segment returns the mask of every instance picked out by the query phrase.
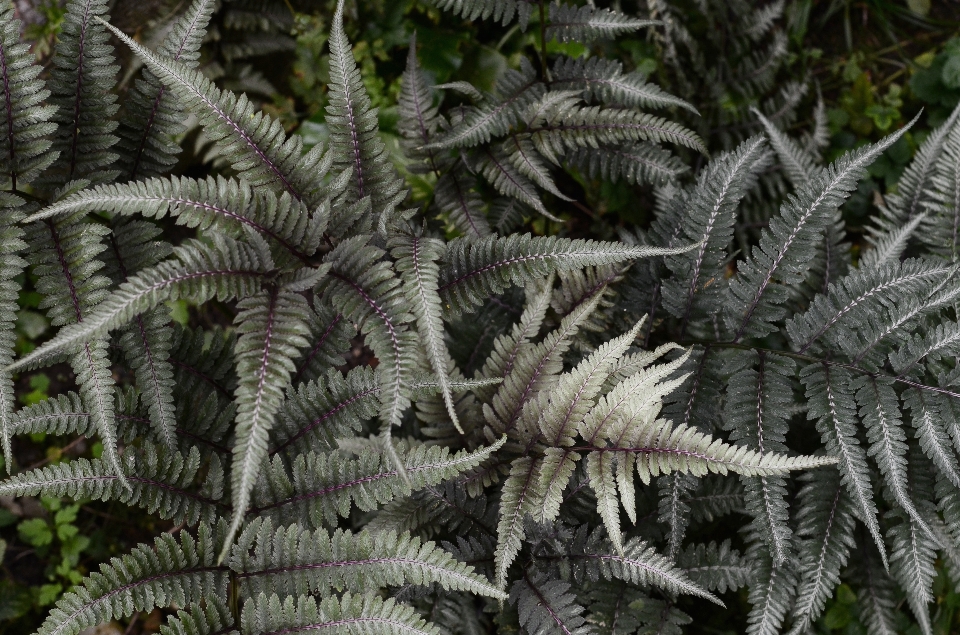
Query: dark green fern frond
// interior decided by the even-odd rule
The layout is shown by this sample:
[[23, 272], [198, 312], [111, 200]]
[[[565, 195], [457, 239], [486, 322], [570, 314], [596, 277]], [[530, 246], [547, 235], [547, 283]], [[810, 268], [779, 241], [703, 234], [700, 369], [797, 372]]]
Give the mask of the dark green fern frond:
[[451, 12], [469, 21], [474, 21], [478, 19], [491, 19], [505, 26], [516, 18], [521, 28], [525, 31], [534, 5], [526, 0], [435, 0], [435, 4], [440, 8]]
[[588, 635], [592, 630], [583, 617], [584, 607], [577, 603], [575, 594], [569, 592], [571, 584], [558, 580], [552, 580], [542, 575], [528, 575], [514, 583], [510, 592], [510, 602], [517, 605], [520, 622], [526, 632], [532, 635], [546, 635], [559, 632], [571, 635]]

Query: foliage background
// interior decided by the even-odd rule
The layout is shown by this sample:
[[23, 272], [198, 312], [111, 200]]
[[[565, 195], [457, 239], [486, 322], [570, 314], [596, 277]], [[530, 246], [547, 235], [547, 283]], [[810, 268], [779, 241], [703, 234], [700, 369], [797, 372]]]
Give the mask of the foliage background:
[[[943, 120], [960, 99], [960, 3], [956, 0], [794, 0], [786, 3], [782, 27], [788, 37], [788, 50], [775, 74], [775, 86], [797, 81], [807, 86], [792, 128], [807, 131], [821, 95], [830, 132], [827, 160], [898, 128], [923, 109], [921, 121], [870, 168], [870, 176], [843, 208], [855, 245], [863, 239], [856, 234], [899, 176], [926, 134]], [[333, 1], [233, 0], [218, 14], [202, 56], [202, 69], [222, 86], [247, 92], [310, 145], [325, 139], [327, 37]], [[93, 501], [75, 504], [46, 498], [0, 500], [0, 634], [30, 633], [61, 594], [104, 561], [161, 531], [177, 532], [181, 527], [162, 525], [120, 505]], [[389, 147], [398, 151], [396, 101], [411, 34], [418, 34], [420, 64], [436, 83], [465, 81], [489, 91], [506, 68], [518, 68], [521, 57], [535, 58], [540, 44], [536, 29], [502, 28], [491, 22], [465, 22], [418, 0], [360, 0], [348, 5], [347, 30]], [[576, 203], [556, 202], [562, 225], [539, 217], [529, 221], [529, 231], [579, 237], [614, 238], [619, 228], [648, 225], [653, 202], [649, 188], [595, 183], [583, 178], [560, 186]], [[605, 56], [620, 59], [628, 70], [641, 70], [664, 88], [691, 101], [703, 115], [700, 119], [677, 109], [672, 116], [700, 132], [712, 151], [728, 146], [724, 127], [709, 128], [710, 121], [729, 121], [762, 98], [763, 94], [684, 94], [675, 69], [664, 63], [663, 43], [652, 29], [650, 37], [626, 38], [606, 45]], [[112, 22], [147, 45], [155, 44], [168, 19], [183, 7], [173, 0], [116, 1]], [[14, 446], [17, 469], [99, 455], [100, 446], [85, 439], [37, 435]], [[63, 9], [58, 0], [19, 0], [16, 4], [38, 60], [47, 61], [55, 42]], [[748, 609], [746, 590], [726, 600], [728, 611], [697, 608], [689, 633], [735, 633], [743, 630]], [[19, 376], [16, 397], [26, 406], [73, 388], [68, 370], [54, 368]], [[816, 628], [823, 633], [862, 633], [855, 591], [842, 585]], [[28, 286], [20, 299], [17, 353], [24, 354], [49, 337], [47, 320], [37, 309], [38, 296]], [[186, 133], [177, 173], [197, 177], [216, 171], [219, 162], [195, 126]], [[938, 633], [960, 633], [960, 595], [942, 575], [937, 579], [935, 625]], [[700, 11], [711, 2], [671, 1], [693, 34], [700, 32], [722, 42], [726, 34]], [[131, 634], [157, 632], [164, 616], [158, 610], [98, 632]], [[182, 322], [229, 326], [229, 318], [206, 305], [203, 311], [179, 304], [173, 315]], [[429, 201], [434, 183], [429, 176], [405, 173], [415, 201]], [[582, 44], [549, 42], [547, 50], [575, 56], [586, 51]], [[646, 14], [650, 8], [644, 0], [615, 2], [622, 11]], [[119, 46], [125, 87], [138, 68]], [[704, 158], [689, 152], [683, 157], [695, 166]], [[904, 616], [902, 632], [919, 632]], [[358, 341], [355, 356], [365, 354]]]

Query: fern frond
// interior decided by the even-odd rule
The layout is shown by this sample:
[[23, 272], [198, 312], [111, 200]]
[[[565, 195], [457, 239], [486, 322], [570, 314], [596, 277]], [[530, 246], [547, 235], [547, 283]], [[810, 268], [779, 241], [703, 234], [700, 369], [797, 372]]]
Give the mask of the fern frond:
[[748, 598], [752, 606], [747, 618], [748, 624], [746, 632], [750, 635], [778, 635], [782, 624], [789, 610], [795, 595], [797, 580], [797, 575], [791, 562], [787, 562], [780, 566], [775, 566], [767, 554], [756, 554], [757, 562]]
[[695, 114], [699, 114], [691, 104], [664, 91], [660, 87], [646, 82], [644, 76], [639, 72], [623, 73], [622, 66], [619, 62], [598, 57], [583, 59], [562, 57], [557, 60], [552, 70], [554, 82], [550, 85], [557, 90], [582, 90], [584, 100], [596, 99], [607, 105], [635, 108], [661, 108], [675, 106], [689, 110]]
[[[265, 262], [263, 254], [246, 243], [215, 235], [212, 244], [191, 241], [175, 249], [176, 259], [165, 261], [132, 277], [86, 315], [82, 321], [62, 328], [54, 338], [14, 363], [10, 368], [22, 368], [42, 361], [62, 351], [71, 351], [130, 321], [135, 316], [151, 309], [163, 301], [186, 298], [199, 303], [215, 297], [221, 300], [252, 295], [260, 287], [271, 267], [269, 262]], [[59, 306], [57, 320], [64, 309], [73, 307], [72, 302], [65, 307]]]
[[730, 540], [726, 540], [721, 543], [711, 542], [707, 544], [702, 543], [690, 545], [679, 553], [677, 561], [679, 567], [683, 569], [692, 581], [700, 584], [703, 588], [723, 593], [729, 590], [736, 590], [747, 585], [751, 576], [749, 565], [736, 549], [731, 549]]
[[273, 474], [267, 478], [274, 481], [270, 490], [254, 497], [254, 513], [286, 517], [292, 512], [315, 527], [336, 527], [339, 517], [348, 517], [353, 504], [363, 511], [373, 511], [394, 499], [408, 496], [414, 491], [437, 485], [477, 466], [503, 445], [502, 439], [496, 443], [473, 452], [462, 451], [453, 455], [445, 448], [421, 445], [410, 448], [398, 447], [398, 454], [403, 462], [407, 478], [403, 477], [384, 453], [374, 449], [363, 450], [356, 459], [347, 458], [342, 451], [300, 454], [293, 463], [291, 474], [279, 459], [274, 459], [267, 469]]
[[344, 195], [348, 204], [370, 196], [373, 214], [379, 214], [397, 205], [405, 195], [404, 182], [398, 177], [386, 152], [385, 146], [379, 135], [376, 110], [372, 108], [351, 48], [343, 29], [343, 3], [339, 1], [331, 25], [330, 40], [330, 80], [326, 122], [329, 128], [334, 170], [352, 170], [347, 191]]
[[343, 241], [325, 258], [332, 266], [328, 277], [319, 290], [327, 302], [346, 318], [356, 323], [366, 338], [366, 343], [378, 358], [381, 387], [381, 417], [387, 437], [391, 427], [399, 424], [402, 413], [409, 406], [411, 394], [408, 380], [414, 372], [413, 364], [416, 359], [407, 353], [416, 349], [415, 335], [408, 326], [413, 319], [403, 291], [401, 280], [395, 275], [390, 261], [383, 259], [385, 251], [368, 244], [370, 237], [361, 235]]
[[244, 583], [244, 592], [249, 598], [265, 592], [281, 592], [287, 595], [326, 594], [331, 587], [356, 592], [409, 583], [421, 585], [438, 584], [446, 590], [464, 591], [505, 600], [507, 596], [473, 571], [473, 567], [458, 561], [431, 542], [422, 543], [419, 539], [406, 534], [361, 532], [356, 534], [337, 529], [332, 536], [324, 529], [312, 532], [295, 525], [274, 529], [271, 522], [258, 520], [251, 524], [238, 541], [230, 561], [231, 566]]
[[531, 635], [549, 635], [555, 633], [562, 633], [570, 635], [589, 635], [592, 631], [583, 616], [584, 608], [578, 604], [575, 594], [569, 592], [571, 584], [558, 580], [552, 580], [540, 574], [528, 575], [514, 583], [510, 592], [510, 602], [517, 605], [520, 623], [523, 627], [525, 632]]
[[[23, 239], [25, 234], [17, 224], [21, 215], [14, 209], [20, 199], [4, 196], [0, 200], [0, 213], [4, 218], [0, 222], [0, 250], [4, 255], [0, 264], [0, 364], [6, 366], [12, 363], [16, 336], [14, 330], [16, 324], [19, 295], [19, 287], [16, 280], [28, 263], [18, 254], [27, 246]], [[13, 463], [11, 437], [17, 432], [18, 424], [14, 417], [15, 403], [14, 385], [12, 374], [4, 368], [0, 373], [0, 441], [6, 466], [9, 471]], [[0, 61], [6, 50], [5, 46], [0, 39]], [[5, 28], [1, 23], [0, 28]]]
[[470, 22], [480, 19], [486, 20], [491, 19], [505, 26], [517, 17], [521, 29], [525, 31], [534, 5], [526, 0], [434, 0], [434, 4], [441, 9], [449, 11]]
[[682, 320], [681, 338], [690, 320], [699, 321], [719, 303], [725, 284], [724, 268], [739, 203], [755, 183], [757, 164], [765, 148], [763, 137], [753, 137], [742, 143], [734, 152], [722, 154], [712, 160], [699, 176], [696, 186], [682, 204], [685, 210], [681, 235], [689, 241], [700, 243], [696, 250], [665, 258], [665, 263], [675, 276], [664, 281], [662, 288], [664, 307]]
[[508, 570], [520, 551], [522, 541], [525, 536], [524, 519], [529, 515], [533, 515], [542, 505], [543, 497], [539, 487], [539, 470], [543, 460], [526, 456], [513, 460], [509, 473], [501, 489], [499, 520], [497, 527], [497, 546], [495, 554], [495, 582], [498, 588], [505, 589], [508, 579]]
[[430, 144], [445, 122], [444, 118], [439, 115], [439, 109], [427, 80], [419, 65], [416, 50], [416, 32], [411, 37], [406, 67], [401, 79], [401, 87], [397, 105], [399, 117], [397, 128], [402, 138], [402, 145], [407, 157], [413, 160], [408, 169], [415, 172], [438, 171], [439, 167], [444, 164], [443, 158], [421, 148]]
[[103, 21], [109, 10], [109, 0], [74, 0], [67, 4], [55, 53], [49, 82], [50, 94], [49, 103], [57, 108], [51, 120], [57, 124], [57, 131], [53, 139], [52, 149], [59, 154], [52, 167], [55, 172], [64, 176], [64, 181], [84, 177], [94, 177], [96, 173], [112, 165], [118, 156], [111, 149], [119, 139], [113, 134], [118, 124], [112, 118], [118, 109], [114, 87], [118, 66], [114, 64], [113, 48]]
[[[761, 454], [767, 452], [786, 453], [785, 439], [789, 426], [788, 409], [793, 402], [791, 382], [795, 372], [795, 363], [788, 358], [759, 352], [733, 351], [728, 363], [730, 375], [723, 416], [723, 427], [731, 432], [729, 440], [740, 442]], [[792, 552], [792, 532], [787, 522], [788, 515], [785, 478], [774, 476], [762, 476], [744, 482], [746, 510], [754, 516], [753, 530], [769, 547], [777, 565], [782, 564]]]
[[793, 633], [805, 633], [823, 611], [826, 603], [840, 582], [840, 571], [847, 563], [851, 551], [855, 546], [853, 535], [856, 520], [854, 504], [837, 473], [830, 470], [818, 470], [805, 475], [806, 483], [800, 494], [800, 507], [797, 515], [800, 558], [800, 580], [793, 612]]
[[403, 279], [404, 293], [416, 319], [418, 333], [423, 340], [423, 346], [437, 379], [449, 415], [456, 429], [462, 434], [463, 430], [457, 416], [449, 383], [448, 366], [450, 356], [445, 343], [441, 301], [437, 291], [439, 272], [437, 263], [443, 252], [444, 245], [441, 240], [425, 236], [401, 234], [395, 237], [388, 246], [392, 248], [392, 256], [397, 259], [395, 265]]
[[50, 93], [39, 76], [42, 70], [31, 53], [29, 44], [20, 41], [21, 22], [15, 18], [15, 10], [12, 3], [6, 2], [0, 9], [0, 78], [4, 87], [0, 96], [0, 129], [3, 133], [0, 137], [0, 171], [5, 181], [9, 178], [9, 187], [12, 192], [32, 181], [57, 158], [56, 152], [49, 151], [52, 143], [49, 137], [56, 129], [56, 124], [50, 121], [56, 110], [56, 105], [42, 105]]
[[326, 216], [322, 207], [311, 215], [304, 205], [285, 193], [278, 197], [268, 190], [254, 188], [246, 181], [213, 177], [202, 180], [174, 176], [170, 178], [157, 178], [116, 185], [110, 184], [84, 190], [44, 208], [29, 217], [29, 222], [72, 213], [102, 211], [123, 215], [141, 215], [148, 218], [174, 217], [177, 223], [203, 231], [211, 229], [237, 236], [244, 226], [252, 228], [303, 261], [315, 253], [325, 228]]
[[157, 538], [153, 545], [140, 545], [126, 555], [114, 558], [107, 564], [102, 564], [99, 571], [88, 576], [72, 591], [63, 596], [39, 630], [37, 635], [76, 635], [87, 627], [130, 615], [136, 611], [151, 611], [154, 607], [175, 605], [182, 606], [208, 598], [227, 597], [228, 570], [215, 564], [216, 549], [214, 532], [208, 525], [200, 525], [196, 539], [186, 531], [179, 532], [180, 542], [166, 532]]
[[924, 230], [918, 236], [919, 240], [932, 251], [950, 262], [956, 262], [960, 256], [960, 127], [954, 126], [944, 142], [941, 155], [937, 161], [934, 173], [928, 177], [929, 183], [923, 197], [926, 209], [929, 213], [924, 221]]
[[215, 597], [205, 597], [202, 603], [192, 604], [185, 608], [177, 611], [176, 615], [169, 617], [166, 625], [162, 626], [160, 632], [164, 635], [233, 635], [238, 632], [230, 628], [233, 623], [233, 618], [229, 609], [223, 601]]
[[578, 106], [568, 101], [554, 103], [550, 107], [541, 109], [530, 123], [531, 137], [537, 149], [547, 158], [556, 163], [569, 152], [582, 148], [646, 141], [656, 143], [669, 142], [703, 152], [705, 148], [701, 139], [693, 132], [678, 124], [656, 116], [630, 109]]
[[623, 554], [611, 554], [606, 551], [604, 541], [598, 540], [596, 532], [585, 541], [575, 541], [573, 551], [566, 555], [572, 564], [582, 568], [590, 579], [620, 580], [629, 584], [656, 587], [670, 593], [681, 593], [701, 597], [721, 606], [725, 606], [718, 598], [690, 580], [682, 569], [656, 551], [646, 543], [638, 538], [632, 538], [625, 542]]
[[107, 25], [114, 35], [130, 47], [156, 77], [173, 92], [181, 103], [198, 117], [206, 135], [218, 146], [223, 156], [227, 157], [236, 173], [252, 187], [269, 186], [280, 191], [286, 191], [295, 199], [311, 207], [319, 205], [323, 198], [322, 181], [330, 166], [330, 157], [323, 155], [320, 145], [303, 156], [301, 139], [297, 134], [287, 138], [280, 123], [264, 113], [256, 111], [253, 104], [246, 96], [219, 89], [199, 71], [182, 62], [151, 52], [112, 26]]
[[434, 203], [441, 213], [445, 214], [453, 226], [468, 240], [478, 240], [488, 237], [492, 232], [489, 222], [483, 210], [483, 200], [477, 190], [476, 179], [463, 168], [454, 168], [439, 178], [434, 189]]
[[514, 199], [527, 205], [554, 222], [563, 222], [547, 210], [542, 201], [533, 181], [516, 166], [514, 160], [500, 148], [492, 150], [484, 149], [475, 167], [483, 176], [500, 194]]
[[[0, 496], [33, 496], [42, 495], [75, 499], [114, 500], [126, 505], [141, 507], [149, 514], [156, 514], [161, 518], [191, 525], [215, 522], [222, 510], [219, 502], [207, 498], [196, 491], [195, 483], [202, 465], [199, 451], [194, 448], [186, 455], [144, 443], [143, 449], [128, 451], [120, 461], [129, 487], [125, 487], [111, 465], [102, 459], [81, 459], [21, 473], [0, 484]], [[204, 478], [210, 482], [223, 480], [223, 473], [213, 469], [207, 471]]]
[[450, 241], [442, 258], [438, 290], [442, 301], [452, 313], [468, 312], [485, 301], [489, 296], [501, 293], [510, 286], [525, 284], [528, 280], [542, 279], [552, 272], [622, 262], [635, 259], [679, 253], [693, 246], [675, 249], [576, 239], [512, 234], [505, 237], [492, 236], [482, 240], [472, 242], [464, 239]]
[[591, 42], [597, 39], [611, 39], [619, 35], [635, 31], [642, 28], [659, 24], [657, 21], [634, 18], [620, 12], [588, 5], [578, 6], [553, 2], [549, 8], [549, 20], [546, 31], [547, 38], [555, 38], [561, 42]]
[[801, 188], [809, 183], [819, 170], [817, 157], [812, 154], [778, 128], [757, 109], [752, 107], [752, 112], [760, 121], [769, 137], [771, 146], [777, 154], [779, 162], [791, 184], [797, 189]]
[[662, 185], [675, 180], [689, 169], [680, 159], [669, 152], [651, 143], [623, 144], [615, 146], [587, 147], [568, 152], [565, 157], [566, 163], [582, 171], [590, 178], [599, 178], [613, 182], [622, 180], [631, 185], [647, 184]]
[[440, 635], [441, 631], [435, 626], [423, 620], [413, 607], [398, 603], [392, 598], [384, 600], [373, 594], [352, 594], [348, 592], [341, 597], [332, 596], [324, 598], [319, 603], [312, 597], [303, 594], [296, 598], [289, 596], [283, 601], [275, 594], [261, 594], [244, 602], [241, 620], [243, 635], [259, 635], [267, 633], [308, 633], [327, 630], [362, 635]]
[[[167, 172], [175, 163], [181, 147], [172, 140], [184, 131], [183, 114], [175, 99], [148, 68], [141, 78], [136, 80], [126, 96], [124, 112], [117, 131], [119, 138], [117, 150], [120, 157], [117, 166], [128, 180], [158, 176]], [[159, 53], [190, 68], [196, 68], [199, 57], [199, 49], [215, 6], [213, 0], [195, 0], [174, 24], [159, 48]]]
[[496, 86], [499, 97], [490, 101], [479, 107], [468, 108], [462, 120], [446, 135], [424, 148], [434, 150], [472, 147], [488, 143], [492, 137], [503, 136], [519, 123], [524, 112], [535, 105], [544, 95], [546, 91], [545, 85], [537, 79], [535, 69], [527, 59], [522, 57], [520, 70], [507, 70]]
[[308, 310], [306, 299], [301, 295], [284, 288], [271, 287], [240, 301], [236, 321], [239, 335], [235, 349], [236, 365], [239, 379], [235, 401], [237, 408], [235, 433], [230, 474], [233, 515], [220, 559], [225, 559], [235, 535], [243, 523], [257, 477], [268, 452], [269, 434], [284, 398], [283, 393], [289, 386], [299, 348], [309, 344], [305, 337], [309, 332], [302, 317]]
[[782, 305], [787, 295], [787, 287], [802, 282], [808, 264], [815, 254], [815, 245], [826, 224], [832, 219], [832, 212], [852, 191], [870, 163], [900, 137], [908, 128], [904, 128], [886, 137], [879, 143], [848, 153], [823, 170], [794, 196], [781, 206], [780, 215], [771, 219], [769, 229], [763, 233], [759, 245], [738, 270], [738, 274], [731, 282], [726, 296], [725, 321], [733, 331], [735, 342], [747, 336], [762, 336], [776, 329], [773, 323], [784, 318], [785, 310]]

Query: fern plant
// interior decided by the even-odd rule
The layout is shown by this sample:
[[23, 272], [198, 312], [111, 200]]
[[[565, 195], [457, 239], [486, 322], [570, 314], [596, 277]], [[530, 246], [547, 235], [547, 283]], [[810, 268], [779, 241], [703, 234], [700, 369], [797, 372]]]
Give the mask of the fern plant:
[[[457, 233], [477, 239], [516, 228], [532, 211], [556, 222], [558, 210], [584, 206], [573, 198], [577, 190], [566, 185], [571, 173], [599, 179], [639, 184], [671, 182], [688, 169], [684, 163], [661, 144], [704, 150], [700, 136], [680, 124], [649, 112], [667, 108], [697, 111], [688, 102], [668, 94], [637, 71], [625, 71], [621, 63], [613, 59], [548, 54], [548, 42], [577, 42], [594, 43], [648, 28], [656, 22], [611, 9], [554, 2], [523, 2], [491, 0], [439, 0], [435, 5], [467, 20], [485, 19], [526, 30], [534, 19], [539, 30], [539, 59], [534, 63], [522, 57], [519, 69], [508, 69], [499, 79], [493, 94], [483, 94], [466, 81], [432, 86], [418, 65], [414, 40], [402, 82], [398, 127], [407, 153], [409, 170], [437, 180], [426, 213], [440, 215]], [[433, 96], [442, 90], [442, 104]]]
[[[3, 312], [2, 436], [10, 467], [12, 437], [30, 432], [99, 436], [104, 456], [19, 472], [0, 484], [0, 496], [38, 495], [118, 501], [170, 521], [179, 528], [106, 563], [60, 600], [38, 633], [63, 635], [154, 607], [178, 607], [165, 628], [172, 633], [265, 633], [325, 630], [368, 633], [442, 632], [463, 613], [473, 623], [511, 601], [529, 630], [584, 619], [567, 582], [552, 578], [553, 566], [533, 567], [530, 558], [565, 563], [583, 575], [720, 601], [704, 586], [638, 536], [622, 534], [617, 507], [623, 501], [631, 518], [634, 472], [645, 483], [662, 474], [736, 473], [763, 479], [835, 460], [759, 452], [658, 417], [663, 398], [685, 380], [675, 374], [689, 354], [654, 365], [673, 345], [649, 353], [636, 347], [642, 319], [591, 353], [577, 336], [602, 314], [607, 285], [591, 273], [697, 248], [687, 243], [663, 247], [494, 232], [449, 240], [428, 214], [404, 207], [407, 189], [389, 162], [337, 8], [330, 36], [330, 145], [308, 151], [244, 96], [219, 88], [196, 69], [197, 51], [214, 9], [213, 0], [194, 0], [155, 53], [109, 25], [107, 0], [70, 1], [49, 80], [33, 62], [9, 4], [4, 12], [0, 72], [4, 73]], [[231, 166], [228, 173], [201, 179], [170, 175], [185, 114], [194, 115]], [[14, 361], [12, 333], [20, 273], [29, 269], [57, 335]], [[13, 406], [12, 372], [66, 360], [74, 370], [78, 390], [17, 411]], [[524, 311], [490, 346], [492, 331], [473, 340], [474, 353], [466, 364], [448, 347], [457, 330], [477, 324], [470, 314], [503, 307], [506, 295]], [[543, 534], [560, 512], [570, 478], [582, 480], [596, 501], [567, 543]], [[229, 328], [188, 328], [172, 323], [167, 302], [175, 299], [197, 306], [214, 303], [233, 317]], [[118, 104], [111, 32], [144, 62], [144, 75]], [[575, 121], [624, 121], [636, 137], [640, 115], [582, 106]], [[561, 128], [542, 128], [538, 144], [556, 156], [577, 143]], [[427, 539], [433, 523], [471, 528], [457, 544]], [[377, 362], [343, 370], [357, 333]], [[538, 104], [572, 104], [573, 94], [554, 91]], [[163, 232], [174, 223], [189, 237], [170, 245]], [[412, 67], [405, 100], [423, 96]], [[588, 13], [564, 10], [570, 34]], [[127, 368], [133, 385], [118, 385], [114, 368]], [[558, 274], [565, 300], [550, 311]], [[499, 518], [488, 526], [487, 508]]]

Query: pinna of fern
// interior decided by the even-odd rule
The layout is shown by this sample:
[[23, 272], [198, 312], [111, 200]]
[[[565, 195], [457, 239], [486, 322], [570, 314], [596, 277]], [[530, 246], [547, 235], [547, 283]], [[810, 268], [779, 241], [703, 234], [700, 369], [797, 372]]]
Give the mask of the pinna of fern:
[[[585, 457], [602, 525], [586, 547], [557, 557], [584, 564], [589, 576], [719, 600], [636, 535], [622, 536], [616, 509], [622, 499], [629, 515], [634, 470], [643, 482], [665, 473], [770, 475], [830, 463], [829, 457], [794, 457], [754, 451], [657, 418], [661, 401], [682, 379], [669, 377], [686, 358], [651, 367], [658, 354], [629, 352], [639, 331], [637, 324], [566, 371], [563, 359], [604, 300], [606, 286], [582, 291], [540, 337], [556, 273], [570, 277], [577, 269], [622, 267], [637, 259], [678, 254], [692, 248], [687, 242], [665, 247], [512, 235], [450, 240], [419, 210], [397, 210], [405, 191], [388, 161], [337, 10], [331, 40], [331, 145], [303, 153], [302, 144], [244, 97], [216, 87], [192, 63], [211, 11], [209, 0], [195, 0], [157, 55], [110, 26], [103, 1], [71, 1], [48, 108], [41, 112], [54, 142], [47, 148], [18, 126], [7, 126], [10, 154], [35, 152], [44, 170], [29, 184], [14, 159], [3, 167], [33, 193], [8, 197], [4, 323], [13, 322], [16, 274], [28, 263], [57, 334], [31, 353], [5, 365], [4, 432], [98, 433], [105, 446], [103, 458], [21, 472], [0, 485], [5, 494], [116, 500], [185, 525], [177, 539], [167, 534], [108, 563], [60, 600], [39, 632], [74, 635], [89, 626], [159, 606], [182, 607], [170, 628], [199, 632], [237, 628], [247, 632], [355, 624], [374, 632], [432, 631], [406, 604], [380, 600], [382, 588], [412, 585], [469, 603], [475, 595], [506, 602], [514, 591], [526, 607], [528, 591], [558, 601], [567, 583], [544, 582], [528, 563], [527, 515], [555, 520], [578, 460]], [[341, 519], [394, 502], [457, 491], [485, 497], [475, 486], [499, 480], [500, 465], [509, 473], [501, 493], [495, 543], [475, 541], [445, 548], [385, 519], [366, 530], [343, 530]], [[468, 314], [523, 286], [530, 305], [513, 332], [501, 335], [474, 378], [464, 377], [447, 345], [447, 331]], [[162, 176], [176, 149], [159, 141], [177, 133], [177, 109], [193, 113], [232, 167], [232, 176], [203, 179]], [[68, 359], [76, 372], [78, 391], [17, 413], [11, 405], [10, 372]], [[140, 57], [147, 69], [128, 107], [159, 116], [125, 119], [119, 139], [110, 117], [115, 104], [108, 30]], [[227, 305], [234, 313], [232, 332], [173, 327], [165, 303], [170, 300]], [[445, 424], [463, 431], [450, 450], [423, 444], [413, 419], [430, 411], [436, 398]], [[46, 90], [34, 67], [7, 67], [30, 88], [5, 94], [11, 113]], [[517, 139], [520, 148], [549, 147], [554, 157], [582, 142], [545, 123], [538, 138]], [[358, 331], [379, 363], [345, 373], [338, 369]], [[152, 222], [168, 217], [197, 233], [179, 244], [167, 245]], [[577, 118], [640, 125], [641, 116], [586, 109]], [[463, 561], [486, 548], [494, 564], [493, 580]], [[134, 392], [119, 390], [111, 370], [122, 362], [133, 371]], [[141, 168], [114, 170], [116, 155], [141, 152]], [[71, 66], [71, 53], [91, 56], [88, 70]], [[34, 248], [21, 262], [21, 223]], [[572, 96], [547, 93], [542, 105], [566, 103]], [[224, 607], [209, 598], [225, 597], [229, 583], [233, 602]]]

